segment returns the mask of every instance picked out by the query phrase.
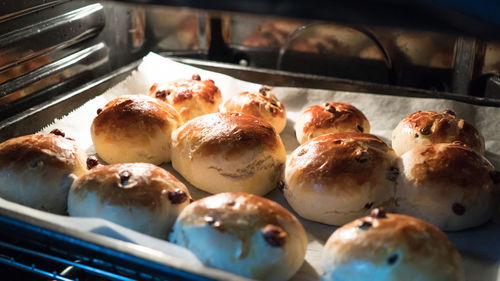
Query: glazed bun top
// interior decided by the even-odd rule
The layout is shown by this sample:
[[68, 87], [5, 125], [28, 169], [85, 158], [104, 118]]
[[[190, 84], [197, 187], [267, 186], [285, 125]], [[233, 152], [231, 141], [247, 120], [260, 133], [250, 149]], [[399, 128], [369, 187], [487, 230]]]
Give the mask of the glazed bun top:
[[171, 104], [180, 114], [184, 122], [204, 114], [216, 112], [218, 111], [218, 107], [222, 102], [222, 95], [220, 90], [215, 84], [213, 80], [201, 80], [201, 78], [198, 74], [194, 74], [191, 79], [180, 79], [166, 83], [165, 85], [154, 84], [150, 89], [150, 95], [156, 98]]
[[240, 112], [252, 115], [263, 119], [271, 124], [279, 134], [284, 129], [286, 122], [286, 112], [284, 106], [276, 97], [269, 87], [264, 86], [257, 92], [243, 92], [236, 95], [227, 100], [224, 104], [224, 108], [225, 112]]
[[72, 190], [74, 197], [79, 197], [84, 198], [90, 192], [97, 194], [102, 202], [110, 205], [119, 206], [137, 207], [153, 209], [161, 209], [165, 198], [168, 198], [172, 204], [180, 204], [190, 200], [190, 195], [185, 185], [167, 171], [152, 164], [144, 163], [130, 163], [126, 164], [100, 165], [93, 168], [87, 173], [77, 179], [73, 185]]
[[[374, 135], [351, 132], [346, 132], [342, 133], [335, 133], [323, 135], [313, 139], [296, 149], [291, 155], [287, 164], [287, 169], [293, 169], [296, 171], [288, 181], [292, 183], [296, 181], [301, 182], [307, 182], [312, 181], [324, 187], [333, 186], [345, 186], [345, 192], [352, 192], [351, 186], [360, 186], [364, 183], [372, 180], [379, 181], [379, 172], [387, 173], [388, 171], [377, 169], [389, 161], [389, 166], [396, 157], [392, 149], [385, 143]], [[335, 183], [343, 182], [345, 184], [340, 185]], [[353, 182], [357, 184], [349, 185]]]
[[[64, 133], [57, 129], [48, 134], [38, 134], [28, 135], [10, 139], [0, 144], [0, 170], [10, 167], [17, 173], [23, 173], [27, 167], [31, 167], [44, 166], [53, 168], [59, 170], [61, 174], [68, 173], [72, 173], [77, 176], [86, 172], [86, 162], [87, 156], [84, 151], [78, 148], [74, 140], [65, 137]], [[54, 175], [48, 170], [44, 170], [48, 173], [47, 176]]]
[[180, 146], [183, 146], [185, 142], [191, 143], [196, 148], [196, 152], [202, 155], [209, 155], [218, 154], [222, 151], [225, 157], [234, 157], [238, 158], [243, 151], [247, 151], [256, 147], [262, 147], [273, 150], [281, 145], [281, 140], [271, 125], [264, 121], [251, 115], [240, 113], [212, 113], [194, 119], [190, 121], [176, 131], [176, 137]]
[[452, 281], [463, 280], [463, 268], [459, 253], [443, 232], [436, 227], [419, 219], [403, 215], [393, 214], [386, 214], [382, 209], [374, 209], [371, 215], [353, 221], [336, 230], [330, 237], [325, 245], [325, 251], [328, 258], [327, 262], [338, 266], [356, 261], [368, 261], [375, 266], [388, 267], [386, 272], [390, 272], [384, 280], [405, 280], [409, 274], [416, 274], [417, 280], [447, 280]]
[[[208, 223], [221, 232], [226, 232], [236, 234], [240, 239], [251, 238], [256, 229], [261, 229], [265, 231], [266, 226], [284, 229], [290, 224], [302, 229], [302, 227], [297, 219], [287, 210], [277, 203], [265, 198], [246, 193], [232, 192], [221, 193], [198, 200], [194, 202], [181, 214], [180, 218], [185, 226], [194, 225], [202, 225]], [[286, 233], [281, 236], [282, 241], [268, 241], [268, 243], [277, 243], [281, 242], [285, 243], [286, 237]]]
[[154, 136], [159, 128], [172, 127], [171, 129], [175, 129], [181, 122], [179, 115], [171, 105], [150, 97], [143, 95], [129, 95], [116, 98], [107, 103], [103, 109], [98, 111], [98, 114], [92, 124], [92, 133], [96, 135], [106, 134], [106, 138], [112, 139], [115, 137], [121, 139], [125, 136], [132, 140], [139, 136], [146, 135]]
[[299, 115], [295, 128], [299, 142], [302, 143], [313, 138], [327, 133], [348, 132], [370, 133], [370, 125], [364, 114], [358, 109], [351, 104], [340, 102], [327, 102], [321, 105], [314, 105], [307, 108]]
[[405, 168], [405, 172], [410, 180], [414, 180], [418, 183], [428, 182], [439, 183], [445, 188], [452, 184], [463, 186], [478, 187], [492, 189], [496, 183], [499, 183], [497, 177], [498, 173], [494, 171], [494, 167], [486, 158], [470, 148], [460, 143], [443, 143], [424, 146], [419, 146], [403, 154], [407, 165], [412, 165]]
[[462, 119], [458, 118], [454, 112], [450, 110], [446, 110], [442, 113], [431, 111], [419, 111], [408, 116], [400, 122], [393, 132], [393, 146], [397, 154], [400, 155], [418, 145], [426, 145], [436, 143], [449, 143], [457, 141], [463, 143], [479, 153], [483, 154], [485, 150], [484, 138], [474, 126]]

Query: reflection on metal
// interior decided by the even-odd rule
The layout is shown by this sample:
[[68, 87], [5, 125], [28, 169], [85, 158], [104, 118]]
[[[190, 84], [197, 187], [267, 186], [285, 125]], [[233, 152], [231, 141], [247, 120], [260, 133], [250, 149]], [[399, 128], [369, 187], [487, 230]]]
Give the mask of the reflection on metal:
[[500, 76], [492, 76], [488, 78], [486, 83], [485, 96], [487, 98], [491, 98], [500, 99]]
[[472, 38], [459, 37], [456, 42], [456, 48], [454, 62], [453, 77], [452, 90], [453, 92], [466, 95], [469, 91], [470, 86], [473, 75], [474, 67], [476, 44], [476, 40]]
[[210, 39], [209, 35], [210, 33], [210, 29], [209, 31], [210, 26], [208, 23], [208, 17], [206, 12], [200, 11], [198, 13], [198, 49], [206, 52], [208, 49]]
[[0, 11], [0, 23], [7, 20], [11, 20], [17, 17], [22, 16], [48, 8], [64, 2], [68, 2], [70, 0], [54, 0], [50, 1], [46, 0], [25, 0], [23, 1], [5, 1], [2, 3], [2, 8]]
[[146, 16], [145, 9], [139, 6], [138, 8], [131, 10], [130, 26], [129, 30], [131, 41], [131, 47], [135, 50], [140, 49], [144, 45], [145, 41], [145, 21]]
[[[36, 22], [24, 25], [26, 22], [21, 18], [17, 19], [13, 22], [9, 22], [0, 26], [0, 30], [4, 30], [14, 28], [8, 32], [0, 33], [0, 49], [3, 54], [0, 64], [0, 69], [9, 67], [19, 62], [19, 60], [25, 60], [34, 57], [51, 49], [63, 47], [74, 43], [86, 38], [97, 30], [103, 27], [104, 21], [103, 6], [100, 4], [92, 4], [69, 12]], [[39, 44], [32, 44], [36, 42]]]
[[[65, 76], [70, 77], [87, 70], [94, 68], [107, 60], [108, 48], [102, 43], [98, 44], [67, 56], [59, 60], [36, 69], [24, 75], [8, 81], [0, 85], [0, 105], [7, 103], [40, 89], [32, 84], [50, 77], [54, 81], [54, 75], [73, 66], [69, 73], [62, 74], [61, 79]], [[30, 85], [31, 89], [27, 87], [26, 91], [18, 91], [27, 86], [25, 85]], [[59, 82], [59, 79], [55, 79], [55, 83]], [[50, 81], [44, 86], [50, 85]]]
[[384, 47], [373, 32], [368, 29], [363, 27], [334, 25], [330, 23], [319, 22], [315, 22], [300, 26], [286, 38], [286, 41], [280, 46], [276, 69], [282, 69], [283, 59], [285, 52], [290, 49], [293, 49], [292, 43], [304, 33], [304, 32], [322, 25], [333, 32], [328, 34], [322, 34], [332, 38], [324, 38], [332, 42], [333, 45], [330, 50], [327, 49], [323, 52], [331, 52], [340, 56], [357, 56], [359, 53], [351, 53], [347, 50], [340, 47], [342, 45], [348, 45], [352, 42], [347, 42], [346, 38], [337, 38], [335, 31], [342, 31], [347, 30], [347, 32], [342, 32], [352, 35], [349, 37], [367, 38], [372, 42], [367, 46], [363, 46], [365, 49], [371, 45], [375, 46], [378, 52], [388, 68], [392, 67], [391, 59]]

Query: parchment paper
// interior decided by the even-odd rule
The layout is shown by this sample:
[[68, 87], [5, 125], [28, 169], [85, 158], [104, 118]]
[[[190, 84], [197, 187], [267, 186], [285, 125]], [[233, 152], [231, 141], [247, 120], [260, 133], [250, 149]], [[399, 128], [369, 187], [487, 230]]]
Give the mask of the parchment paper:
[[[299, 145], [294, 135], [293, 127], [295, 118], [301, 110], [308, 106], [329, 101], [339, 101], [351, 103], [364, 112], [371, 125], [371, 132], [389, 143], [392, 130], [398, 122], [408, 115], [419, 110], [428, 110], [441, 111], [448, 109], [455, 111], [458, 116], [474, 124], [484, 136], [486, 141], [487, 156], [497, 169], [500, 168], [500, 136], [497, 132], [499, 126], [500, 108], [478, 106], [447, 100], [398, 97], [360, 93], [280, 87], [275, 87], [274, 92], [285, 105], [287, 112], [287, 125], [281, 135], [288, 154]], [[149, 87], [156, 82], [161, 84], [179, 78], [188, 78], [195, 73], [200, 74], [202, 79], [212, 79], [221, 90], [224, 100], [233, 95], [243, 91], [257, 91], [261, 85], [235, 79], [225, 75], [199, 69], [175, 62], [150, 52], [134, 73], [124, 81], [95, 98], [65, 117], [44, 128], [42, 132], [48, 132], [54, 128], [62, 129], [69, 136], [76, 139], [77, 143], [90, 154], [95, 154], [90, 137], [90, 126], [98, 108], [102, 107], [110, 100], [118, 96], [129, 94], [147, 94]], [[486, 281], [499, 280], [500, 248], [500, 220], [498, 214], [495, 219], [486, 225], [466, 231], [446, 233], [461, 253], [465, 261], [467, 280], [476, 281], [484, 280]], [[50, 221], [59, 220], [63, 223], [75, 221], [69, 225], [88, 231], [99, 229], [101, 234], [147, 246], [172, 254], [176, 251], [170, 243], [142, 235], [134, 236], [134, 232], [102, 220], [61, 217], [48, 214]], [[308, 234], [309, 245], [304, 265], [292, 280], [318, 280], [321, 273], [320, 262], [322, 248], [327, 239], [336, 228], [302, 219], [302, 223]], [[163, 167], [185, 182], [194, 198], [196, 199], [209, 195], [191, 186], [168, 164]], [[276, 190], [266, 196], [291, 210], [280, 191]], [[182, 254], [183, 258], [192, 262], [197, 262], [190, 254]]]

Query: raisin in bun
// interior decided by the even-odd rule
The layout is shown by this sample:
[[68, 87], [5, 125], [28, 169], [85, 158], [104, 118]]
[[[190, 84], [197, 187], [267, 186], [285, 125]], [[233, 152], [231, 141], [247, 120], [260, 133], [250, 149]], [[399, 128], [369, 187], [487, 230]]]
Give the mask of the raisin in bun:
[[180, 116], [173, 107], [166, 103], [156, 99], [146, 96], [138, 95], [136, 96], [125, 96], [117, 98], [109, 102], [103, 109], [98, 111], [98, 115], [94, 119], [91, 128], [91, 134], [93, 143], [96, 151], [101, 158], [109, 164], [133, 162], [145, 162], [155, 164], [159, 164], [170, 161], [171, 145], [171, 134], [173, 130], [180, 126], [181, 122]]
[[398, 203], [397, 212], [417, 217], [433, 224], [444, 230], [459, 230], [477, 226], [486, 222], [492, 217], [496, 209], [500, 176], [486, 158], [469, 148], [459, 144], [435, 144], [426, 146], [419, 146], [402, 155], [398, 166], [401, 174], [397, 181], [396, 198]]
[[347, 224], [336, 230], [330, 237], [325, 245], [322, 260], [323, 274], [321, 280], [326, 281], [363, 281], [367, 280], [384, 281], [399, 281], [403, 280], [422, 281], [465, 281], [464, 272], [461, 258], [458, 252], [443, 232], [437, 228], [421, 220], [404, 215], [386, 214], [383, 210], [375, 209], [370, 216], [363, 217]]
[[285, 172], [286, 186], [284, 190], [284, 195], [291, 207], [301, 216], [307, 219], [331, 225], [341, 225], [369, 213], [372, 208], [379, 206], [391, 207], [397, 171], [395, 167], [396, 155], [390, 147], [377, 137], [369, 134], [357, 133], [335, 133], [317, 137], [302, 145], [292, 152], [288, 159]]
[[246, 192], [258, 195], [264, 195], [276, 187], [281, 177], [286, 158], [285, 148], [279, 136], [270, 124], [254, 116], [241, 113], [213, 113], [198, 117], [187, 122], [172, 134], [172, 165], [184, 178], [197, 188], [212, 193], [216, 193], [233, 191]]
[[370, 133], [370, 125], [363, 113], [351, 104], [339, 102], [327, 102], [322, 105], [314, 105], [307, 108], [300, 113], [295, 124], [295, 131], [297, 139], [301, 144], [318, 136], [330, 133], [345, 132], [353, 132]]
[[175, 223], [170, 239], [174, 243], [187, 248], [197, 256], [204, 264], [240, 275], [261, 280], [287, 280], [293, 276], [303, 263], [307, 246], [307, 237], [301, 224], [291, 213], [277, 203], [267, 199], [249, 194], [231, 192], [210, 196], [194, 202], [184, 209]]
[[485, 150], [484, 138], [476, 128], [462, 119], [457, 118], [454, 112], [450, 110], [446, 110], [442, 113], [427, 111], [419, 111], [408, 116], [399, 123], [392, 133], [392, 146], [397, 155], [401, 155], [415, 147], [421, 145], [427, 145], [437, 143], [451, 143], [455, 141], [463, 143], [479, 153], [483, 154]]
[[201, 80], [200, 75], [194, 74], [191, 79], [181, 79], [170, 82], [165, 85], [160, 85], [156, 84], [151, 87], [150, 91], [150, 95], [170, 104], [178, 111], [184, 123], [185, 122], [199, 116], [209, 113], [219, 112], [219, 106], [222, 102], [222, 96], [220, 90], [215, 84], [213, 80]]
[[154, 165], [146, 163], [130, 163], [126, 164], [100, 165], [93, 168], [87, 173], [79, 177], [71, 187], [68, 197], [68, 212], [70, 216], [81, 217], [95, 217], [102, 218], [145, 234], [161, 238], [166, 238], [169, 231], [179, 213], [190, 203], [191, 198], [185, 185], [172, 175], [163, 169]]
[[243, 92], [232, 97], [225, 102], [223, 108], [223, 112], [240, 112], [252, 115], [260, 118], [270, 123], [278, 133], [281, 133], [285, 127], [286, 123], [286, 112], [284, 106], [276, 97], [269, 87], [264, 86], [257, 92]]
[[68, 190], [75, 179], [86, 172], [86, 155], [84, 151], [77, 147], [73, 140], [64, 137], [64, 133], [57, 129], [48, 134], [37, 134], [18, 137], [6, 141], [0, 144], [0, 197], [21, 204], [34, 208], [58, 214], [65, 214], [66, 212]]

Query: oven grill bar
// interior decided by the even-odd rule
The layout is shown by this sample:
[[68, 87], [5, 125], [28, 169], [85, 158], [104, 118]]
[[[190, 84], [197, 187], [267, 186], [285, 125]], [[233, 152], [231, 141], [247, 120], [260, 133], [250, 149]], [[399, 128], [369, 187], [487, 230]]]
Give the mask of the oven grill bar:
[[[106, 278], [107, 280], [126, 281], [131, 281], [136, 280], [97, 268], [71, 261], [58, 257], [40, 252], [35, 251], [0, 241], [0, 249], [4, 249], [0, 255], [0, 263], [39, 275], [50, 278], [54, 280], [68, 281], [75, 280], [75, 281], [79, 280], [78, 278], [72, 279], [63, 276], [65, 271], [74, 271], [75, 269], [80, 270], [93, 275]], [[41, 259], [61, 265], [67, 265], [68, 267], [59, 274], [38, 268], [35, 264], [28, 265], [20, 261], [16, 261], [15, 257], [10, 257], [4, 254], [6, 248], [9, 250], [22, 255], [28, 255], [38, 259]]]
[[14, 258], [8, 258], [1, 256], [0, 257], [0, 263], [2, 263], [8, 266], [14, 267], [18, 269], [31, 272], [36, 274], [39, 275], [47, 277], [52, 278], [55, 280], [67, 281], [71, 281], [73, 280], [78, 281], [78, 278], [74, 279], [70, 279], [57, 274], [56, 272], [51, 273], [47, 271], [38, 268], [34, 265], [29, 266], [17, 261], [16, 262]]

